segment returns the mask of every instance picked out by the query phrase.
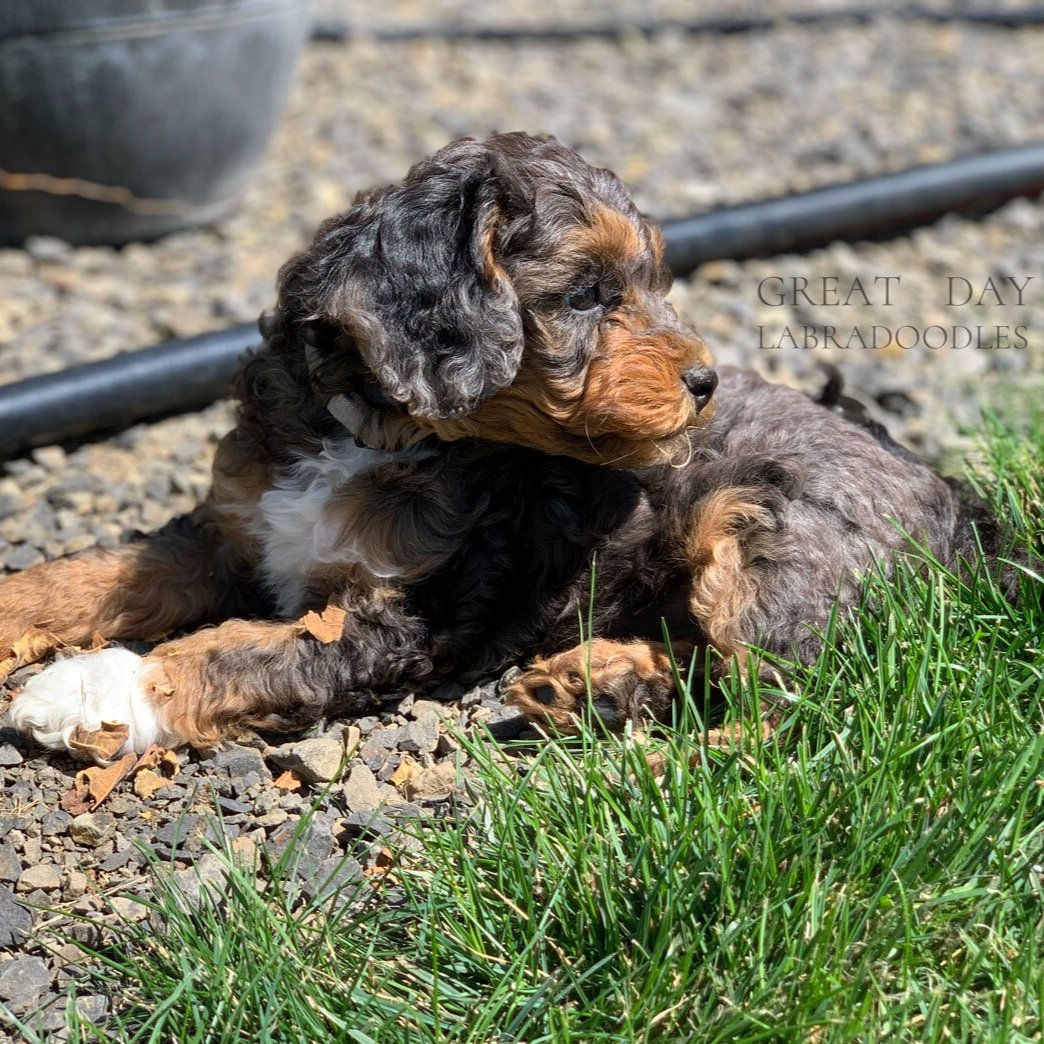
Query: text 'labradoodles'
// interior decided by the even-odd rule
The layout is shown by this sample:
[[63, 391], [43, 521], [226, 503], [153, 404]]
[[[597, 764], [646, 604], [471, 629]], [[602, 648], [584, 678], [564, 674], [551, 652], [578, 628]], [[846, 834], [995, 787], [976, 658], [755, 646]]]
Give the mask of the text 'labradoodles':
[[[145, 657], [117, 647], [61, 659], [30, 680], [12, 704], [13, 724], [50, 749], [71, 749], [70, 737], [105, 720], [130, 726], [124, 753], [157, 743], [211, 745], [236, 726], [295, 730], [324, 714], [361, 713], [381, 694], [483, 676], [537, 656], [507, 694], [532, 719], [569, 729], [587, 702], [589, 669], [594, 709], [612, 728], [639, 714], [666, 715], [675, 692], [660, 625], [689, 647], [718, 649], [720, 670], [743, 664], [747, 644], [806, 661], [815, 656], [833, 603], [855, 604], [861, 573], [903, 551], [906, 533], [948, 564], [975, 551], [971, 514], [953, 488], [882, 433], [853, 424], [801, 394], [734, 369], [713, 370], [707, 348], [664, 299], [670, 282], [658, 233], [641, 218], [620, 181], [557, 142], [515, 133], [453, 142], [394, 185], [362, 194], [349, 211], [323, 224], [311, 246], [282, 267], [277, 309], [260, 323], [265, 342], [238, 375], [238, 424], [218, 447], [209, 499], [150, 538], [41, 565], [0, 580], [0, 655], [36, 626], [72, 646], [94, 637], [163, 640]], [[579, 617], [587, 618], [594, 561], [593, 642], [580, 648]], [[301, 620], [311, 610], [335, 622], [335, 633], [318, 635]]]

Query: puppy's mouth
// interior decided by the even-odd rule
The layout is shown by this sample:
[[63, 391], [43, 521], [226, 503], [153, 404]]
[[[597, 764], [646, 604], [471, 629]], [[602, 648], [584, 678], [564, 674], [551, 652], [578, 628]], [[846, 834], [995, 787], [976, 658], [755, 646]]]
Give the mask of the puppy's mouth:
[[683, 383], [689, 392], [689, 396], [681, 395], [672, 410], [657, 409], [646, 415], [643, 410], [625, 411], [607, 423], [596, 416], [594, 423], [584, 424], [582, 432], [570, 424], [569, 434], [577, 443], [571, 454], [587, 461], [611, 467], [632, 468], [656, 464], [677, 464], [688, 459], [696, 433], [710, 423], [714, 415], [713, 393], [718, 379], [713, 370], [701, 367], [697, 376], [683, 375]]

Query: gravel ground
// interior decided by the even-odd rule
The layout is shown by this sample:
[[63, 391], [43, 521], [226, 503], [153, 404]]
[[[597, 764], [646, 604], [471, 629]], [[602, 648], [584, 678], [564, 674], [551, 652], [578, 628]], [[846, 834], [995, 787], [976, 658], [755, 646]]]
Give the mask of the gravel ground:
[[[0, 383], [162, 340], [250, 320], [271, 303], [276, 269], [326, 215], [347, 205], [357, 189], [401, 176], [409, 164], [458, 134], [517, 129], [552, 132], [627, 179], [645, 212], [666, 217], [1042, 138], [1039, 61], [1044, 31], [898, 23], [884, 17], [870, 26], [794, 27], [721, 38], [666, 34], [564, 43], [378, 42], [312, 43], [274, 145], [237, 213], [216, 228], [174, 235], [156, 244], [74, 249], [44, 238], [0, 254]], [[33, 751], [9, 731], [0, 732], [0, 1001], [55, 1031], [63, 1020], [54, 1002], [75, 978], [74, 951], [57, 937], [63, 911], [88, 918], [63, 930], [95, 939], [108, 919], [143, 913], [118, 895], [149, 884], [139, 843], [171, 858], [188, 891], [220, 876], [203, 843], [216, 802], [241, 854], [280, 850], [349, 744], [354, 750], [347, 776], [334, 782], [310, 830], [303, 888], [347, 853], [343, 873], [358, 874], [377, 859], [398, 818], [441, 813], [462, 757], [445, 726], [511, 735], [521, 723], [501, 709], [493, 683], [466, 694], [447, 690], [443, 704], [414, 699], [376, 709], [346, 737], [344, 723], [323, 724], [307, 743], [270, 747], [255, 736], [208, 754], [182, 752], [170, 784], [144, 798], [127, 781], [96, 812], [73, 816], [58, 801], [73, 782], [74, 764]], [[811, 390], [822, 384], [824, 362], [840, 365], [849, 391], [897, 435], [934, 458], [967, 448], [961, 427], [974, 427], [983, 401], [1009, 411], [1039, 387], [1044, 351], [1044, 202], [1016, 201], [980, 221], [953, 218], [889, 243], [836, 245], [805, 256], [707, 264], [673, 291], [678, 310], [701, 329], [721, 361], [747, 365]], [[230, 423], [227, 403], [144, 427], [75, 450], [49, 447], [0, 468], [0, 568], [10, 570], [157, 526], [204, 493], [212, 447]], [[375, 26], [437, 22], [545, 23], [537, 5], [398, 2], [373, 5], [326, 0], [317, 12]], [[596, 21], [737, 12], [737, 4], [622, 1], [598, 4]], [[595, 22], [589, 4], [568, 0], [554, 9], [563, 23]], [[981, 347], [925, 347], [954, 339], [953, 327], [971, 330]], [[295, 792], [274, 783], [287, 766], [310, 781]], [[88, 994], [77, 1001], [92, 1017], [103, 1018], [106, 1000]], [[877, 348], [821, 346], [829, 325], [838, 343], [876, 340]], [[382, 801], [387, 809], [374, 825], [365, 824]], [[775, 10], [805, 10], [815, 5], [793, 2]]]

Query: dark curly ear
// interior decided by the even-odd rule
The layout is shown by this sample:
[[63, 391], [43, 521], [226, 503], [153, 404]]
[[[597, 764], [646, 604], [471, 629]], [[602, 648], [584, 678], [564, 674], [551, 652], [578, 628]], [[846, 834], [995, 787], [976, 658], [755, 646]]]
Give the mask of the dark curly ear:
[[523, 346], [523, 330], [514, 289], [494, 258], [498, 211], [496, 182], [488, 154], [480, 143], [461, 141], [414, 168], [402, 184], [361, 196], [350, 211], [322, 226], [311, 249], [284, 267], [281, 306], [300, 320], [318, 321], [346, 332], [387, 395], [419, 416], [444, 419], [472, 411], [481, 400], [510, 384], [518, 370]]

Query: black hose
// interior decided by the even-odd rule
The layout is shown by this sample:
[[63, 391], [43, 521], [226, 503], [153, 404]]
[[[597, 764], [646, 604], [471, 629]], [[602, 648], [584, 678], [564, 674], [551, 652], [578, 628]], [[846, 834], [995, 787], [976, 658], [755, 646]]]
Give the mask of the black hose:
[[[934, 220], [949, 212], [982, 213], [1016, 197], [1044, 192], [1044, 143], [1012, 148], [770, 200], [728, 207], [698, 216], [664, 222], [666, 258], [675, 275], [685, 275], [706, 260], [762, 256], [808, 249], [837, 240], [885, 237]], [[241, 356], [260, 339], [252, 323], [185, 340], [174, 340], [146, 349], [0, 387], [0, 461], [36, 446], [79, 439], [146, 419], [200, 408], [227, 394]]]
[[954, 212], [981, 214], [1019, 196], [1034, 196], [1044, 191], [1044, 144], [1030, 144], [827, 187], [776, 199], [726, 207], [697, 216], [664, 222], [667, 261], [674, 275], [686, 275], [704, 261], [723, 258], [740, 259], [808, 250], [838, 240], [876, 239], [900, 233]]
[[849, 23], [866, 24], [881, 20], [922, 21], [938, 24], [958, 22], [1013, 29], [1044, 25], [1044, 8], [1002, 9], [991, 8], [944, 10], [915, 4], [893, 9], [877, 6], [824, 9], [778, 15], [726, 15], [693, 20], [675, 19], [535, 26], [507, 25], [414, 24], [405, 26], [354, 25], [341, 19], [317, 20], [311, 27], [311, 38], [317, 41], [343, 43], [359, 38], [391, 43], [409, 42], [428, 39], [497, 43], [530, 42], [564, 42], [592, 38], [613, 39], [627, 35], [653, 36], [667, 32], [690, 35], [705, 34], [731, 34], [778, 29], [789, 25], [814, 26]]
[[255, 323], [247, 323], [193, 338], [172, 340], [141, 350], [0, 386], [0, 460], [11, 458], [33, 447], [73, 440], [104, 431], [122, 429], [137, 421], [200, 409], [227, 395], [242, 354], [261, 340]]

